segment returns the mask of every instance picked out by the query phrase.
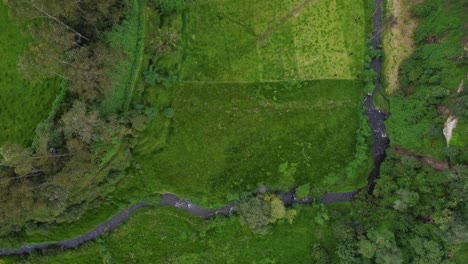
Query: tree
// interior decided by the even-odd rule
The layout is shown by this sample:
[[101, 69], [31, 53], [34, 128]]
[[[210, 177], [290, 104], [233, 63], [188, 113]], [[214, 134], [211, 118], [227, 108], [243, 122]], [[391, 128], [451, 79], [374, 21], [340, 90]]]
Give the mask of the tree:
[[445, 255], [438, 243], [434, 241], [429, 240], [419, 237], [414, 237], [409, 241], [414, 253], [413, 263], [418, 264], [436, 264], [441, 263], [444, 256]]
[[21, 176], [26, 175], [34, 171], [34, 160], [31, 153], [26, 149], [17, 144], [13, 144], [5, 143], [0, 149], [0, 155], [4, 158], [2, 163], [8, 166], [13, 167], [16, 174]]
[[253, 233], [260, 234], [266, 234], [268, 230], [267, 226], [271, 219], [271, 207], [269, 202], [259, 198], [253, 197], [254, 198], [249, 198], [239, 203], [238, 207], [240, 218], [242, 224], [248, 226]]
[[377, 249], [376, 254], [375, 263], [392, 264], [399, 264], [403, 263], [403, 258], [401, 250], [395, 246], [389, 249]]
[[368, 240], [361, 240], [358, 242], [359, 252], [363, 257], [370, 259], [374, 257], [377, 247], [375, 244]]
[[359, 253], [364, 257], [368, 259], [372, 259], [375, 255], [375, 263], [402, 263], [403, 259], [402, 252], [396, 245], [395, 237], [393, 233], [387, 229], [383, 228], [384, 229], [372, 229], [368, 231], [367, 235], [367, 239], [365, 238], [361, 239], [358, 243]]
[[62, 119], [65, 136], [69, 139], [76, 138], [81, 141], [87, 144], [91, 143], [95, 137], [94, 133], [96, 128], [100, 126], [102, 122], [99, 118], [97, 112], [88, 113], [87, 108], [85, 103], [78, 101], [74, 103], [72, 108], [62, 116]]
[[289, 224], [292, 224], [297, 214], [297, 211], [294, 209], [289, 209], [286, 211], [286, 215], [285, 217]]
[[401, 189], [397, 191], [397, 195], [398, 199], [394, 201], [394, 206], [393, 206], [395, 210], [403, 212], [407, 210], [409, 208], [416, 205], [419, 199], [419, 197], [418, 193], [406, 190], [407, 189]]
[[[94, 101], [101, 97], [109, 88], [110, 81], [108, 81], [106, 68], [104, 67], [105, 63], [105, 58], [101, 56], [97, 57], [93, 55], [92, 51], [88, 48], [78, 48], [80, 49], [75, 49], [68, 53], [71, 60], [70, 67], [67, 68], [66, 77], [68, 80], [69, 90], [73, 93], [78, 95], [83, 98], [90, 101]], [[103, 47], [102, 46], [95, 52], [102, 52], [106, 54], [109, 52]]]
[[353, 240], [348, 240], [350, 241], [346, 241], [339, 243], [335, 251], [338, 256], [340, 260], [340, 264], [361, 264], [362, 262], [359, 256], [358, 249], [358, 248], [355, 241]]
[[325, 264], [330, 263], [330, 258], [327, 252], [321, 244], [316, 243], [313, 246], [311, 254], [312, 262], [314, 264]]
[[32, 81], [40, 81], [45, 78], [58, 76], [65, 79], [65, 72], [71, 65], [70, 61], [66, 53], [79, 45], [76, 39], [76, 35], [72, 33], [65, 28], [59, 25], [46, 23], [47, 24], [33, 24], [28, 27], [33, 41], [29, 44], [29, 51], [22, 55], [18, 62], [18, 66], [25, 77]]
[[59, 0], [7, 0], [6, 2], [9, 6], [11, 11], [10, 14], [21, 21], [25, 22], [29, 20], [41, 18], [48, 19], [57, 23], [73, 32], [78, 36], [86, 40], [90, 40], [88, 38], [69, 25], [66, 19], [71, 20], [78, 20], [79, 13], [78, 10], [80, 1], [68, 1], [65, 3]]
[[271, 210], [270, 223], [276, 223], [279, 219], [283, 219], [286, 215], [286, 209], [283, 202], [277, 197], [274, 195], [266, 195], [264, 199], [270, 202]]
[[65, 209], [67, 204], [68, 192], [66, 191], [59, 185], [51, 183], [42, 184], [35, 189], [37, 197], [41, 197], [49, 209], [57, 213], [61, 212]]

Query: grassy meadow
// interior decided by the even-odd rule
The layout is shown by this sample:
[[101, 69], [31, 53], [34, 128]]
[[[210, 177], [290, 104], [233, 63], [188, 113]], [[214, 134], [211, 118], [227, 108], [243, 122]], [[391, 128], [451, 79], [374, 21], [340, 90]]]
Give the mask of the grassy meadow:
[[[145, 53], [145, 63], [155, 63], [163, 73], [173, 70], [178, 77], [176, 84], [169, 88], [158, 85], [146, 89], [142, 96], [145, 104], [155, 108], [156, 115], [146, 130], [138, 135], [138, 143], [133, 151], [132, 165], [107, 200], [119, 205], [140, 201], [151, 194], [171, 192], [206, 207], [218, 207], [229, 201], [228, 196], [246, 191], [254, 191], [260, 185], [282, 190], [309, 182], [312, 196], [320, 197], [326, 192], [350, 191], [365, 185], [367, 175], [372, 165], [371, 157], [360, 165], [354, 178], [346, 178], [346, 166], [353, 161], [357, 148], [357, 132], [361, 124], [363, 90], [362, 73], [364, 69], [365, 43], [369, 13], [365, 4], [372, 1], [285, 1], [275, 0], [207, 1], [195, 0], [183, 14], [162, 17], [161, 26], [171, 24], [180, 31], [180, 44], [175, 52], [155, 59]], [[328, 227], [317, 227], [313, 219], [316, 209], [304, 206], [292, 226], [286, 223], [274, 226], [269, 236], [254, 236], [246, 227], [240, 226], [238, 217], [206, 221], [169, 208], [158, 208], [141, 210], [113, 234], [75, 250], [43, 257], [15, 258], [36, 263], [144, 263], [151, 259], [155, 263], [240, 263], [258, 260], [262, 263], [310, 263], [309, 251], [314, 242], [321, 240], [332, 253], [336, 243]], [[121, 207], [106, 204], [102, 209], [89, 211], [77, 223], [63, 223], [42, 232], [22, 233], [23, 244], [63, 240], [81, 234], [107, 219]], [[108, 97], [103, 106], [113, 112], [124, 98], [121, 88], [117, 97]], [[159, 19], [148, 11], [145, 30], [158, 30]], [[130, 22], [121, 32], [125, 37], [122, 42], [139, 30]], [[130, 47], [137, 55], [139, 45]], [[127, 80], [130, 71], [121, 77]], [[245, 246], [243, 251], [234, 250]]]
[[[364, 185], [371, 163], [370, 159], [360, 163], [353, 179], [346, 178], [346, 165], [352, 161], [356, 150], [356, 135], [362, 110], [363, 84], [360, 80], [364, 69], [365, 37], [368, 30], [368, 1], [353, 3], [346, 1], [250, 1], [222, 1], [192, 1], [187, 10], [181, 14], [162, 18], [161, 24], [180, 32], [180, 42], [176, 52], [160, 57], [157, 64], [162, 72], [175, 72], [178, 76], [178, 83], [170, 88], [156, 87], [148, 89], [144, 95], [147, 104], [152, 105], [159, 114], [140, 136], [139, 143], [134, 152], [134, 165], [128, 176], [132, 180], [122, 184], [130, 192], [146, 194], [172, 192], [204, 205], [215, 207], [227, 202], [226, 195], [254, 190], [261, 184], [281, 190], [309, 182], [313, 187], [313, 194], [320, 197], [325, 192], [353, 190]], [[164, 111], [174, 111], [173, 118], [166, 118]], [[120, 195], [128, 196], [123, 190]]]
[[357, 79], [364, 67], [365, 39], [365, 14], [364, 1], [343, 1], [339, 0], [327, 1], [280, 0], [258, 1], [247, 0], [235, 1], [201, 1], [192, 1], [189, 11], [183, 15], [182, 51], [179, 55], [181, 66], [180, 76], [181, 80], [228, 82], [251, 82], [296, 79], [304, 80], [327, 79]]
[[0, 143], [8, 141], [8, 142], [19, 143], [26, 146], [32, 142], [36, 125], [46, 118], [54, 99], [60, 88], [58, 80], [52, 81], [48, 81], [38, 84], [32, 84], [25, 80], [21, 75], [16, 64], [19, 57], [28, 47], [28, 38], [21, 33], [22, 29], [20, 28], [9, 19], [7, 7], [0, 2], [0, 109]]
[[[256, 189], [260, 184], [279, 189], [307, 183], [317, 187], [316, 195], [327, 191], [350, 190], [359, 187], [347, 181], [327, 183], [326, 177], [331, 174], [340, 175], [343, 181], [345, 165], [353, 159], [356, 142], [355, 135], [359, 125], [359, 117], [361, 113], [362, 83], [357, 81], [337, 80], [322, 81], [242, 84], [214, 84], [184, 83], [172, 88], [171, 106], [175, 112], [171, 121], [160, 115], [145, 133], [135, 152], [136, 173], [140, 174], [145, 187], [155, 192], [169, 191], [191, 197], [209, 197], [213, 200], [219, 200], [223, 203], [227, 194]], [[158, 100], [158, 92], [147, 94], [155, 104]], [[279, 166], [286, 164], [292, 173], [280, 172]], [[161, 130], [166, 121], [167, 131]]]
[[[209, 221], [204, 220], [172, 208], [159, 207], [143, 209], [134, 215], [111, 235], [107, 235], [95, 242], [82, 246], [77, 249], [57, 254], [53, 252], [42, 255], [33, 255], [29, 257], [11, 258], [3, 260], [2, 264], [15, 263], [165, 263], [311, 263], [310, 254], [306, 254], [316, 241], [321, 241], [333, 261], [338, 261], [332, 251], [338, 242], [330, 225], [320, 226], [313, 221], [317, 209], [308, 206], [297, 208], [301, 211], [293, 224], [281, 223], [274, 225], [266, 236], [253, 235], [249, 229], [241, 225], [238, 218], [226, 218], [222, 217]], [[330, 206], [331, 215], [337, 219], [348, 211], [348, 207], [343, 204]]]

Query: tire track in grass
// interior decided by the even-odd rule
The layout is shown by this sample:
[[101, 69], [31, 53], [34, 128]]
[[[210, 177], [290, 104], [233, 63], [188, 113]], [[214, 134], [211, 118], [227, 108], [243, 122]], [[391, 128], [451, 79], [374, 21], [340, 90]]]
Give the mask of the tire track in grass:
[[273, 25], [266, 30], [262, 35], [258, 37], [258, 39], [257, 43], [261, 46], [264, 42], [266, 40], [276, 31], [293, 17], [298, 15], [300, 11], [301, 11], [314, 1], [315, 0], [305, 0], [301, 5], [294, 9], [279, 21], [277, 24]]

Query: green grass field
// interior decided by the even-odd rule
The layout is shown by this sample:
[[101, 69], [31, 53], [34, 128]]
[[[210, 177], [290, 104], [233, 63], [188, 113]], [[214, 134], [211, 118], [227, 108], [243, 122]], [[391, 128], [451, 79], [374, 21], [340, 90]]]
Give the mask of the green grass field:
[[[140, 210], [111, 235], [106, 236], [96, 242], [82, 246], [77, 249], [58, 254], [52, 253], [44, 255], [33, 255], [29, 257], [4, 259], [2, 264], [15, 263], [160, 263], [311, 263], [310, 254], [305, 253], [311, 251], [313, 244], [317, 241], [321, 241], [334, 261], [333, 249], [338, 242], [329, 225], [319, 226], [314, 221], [315, 209], [309, 206], [300, 208], [300, 213], [293, 224], [283, 223], [274, 225], [268, 235], [262, 236], [253, 235], [245, 226], [239, 225], [239, 218], [227, 218], [221, 217], [211, 221], [207, 221], [172, 208], [159, 207]], [[330, 207], [331, 215], [337, 218], [348, 210], [346, 205], [337, 204]]]
[[[320, 197], [326, 192], [350, 191], [363, 186], [372, 164], [366, 161], [358, 170], [359, 174], [350, 180], [346, 178], [345, 167], [353, 160], [356, 149], [356, 134], [362, 112], [363, 84], [358, 77], [364, 70], [365, 36], [364, 0], [357, 4], [346, 1], [251, 1], [196, 1], [184, 15], [180, 52], [172, 55], [180, 63], [177, 84], [167, 89], [160, 86], [148, 89], [144, 93], [145, 102], [156, 109], [157, 115], [147, 129], [139, 135], [139, 142], [133, 152], [132, 167], [108, 199], [114, 202], [140, 201], [144, 197], [155, 193], [172, 192], [206, 207], [217, 207], [226, 203], [228, 194], [254, 190], [260, 185], [283, 189], [307, 183], [311, 184], [313, 196]], [[299, 263], [310, 261], [306, 253], [321, 233], [312, 228], [314, 209], [309, 207], [302, 210], [294, 226], [286, 224], [275, 226], [270, 237], [255, 237], [245, 228], [239, 226], [237, 218], [219, 220], [221, 227], [209, 228], [210, 223], [170, 209], [157, 209], [140, 212], [113, 235], [100, 242], [54, 257], [40, 259], [33, 256], [31, 261], [47, 263], [113, 261], [127, 260], [137, 262], [139, 258], [155, 259], [155, 263], [175, 261], [181, 257], [176, 263], [196, 263], [191, 258], [199, 257], [201, 262], [213, 254], [215, 260], [228, 263], [243, 259], [243, 255], [230, 255], [223, 254], [248, 242], [247, 259], [257, 260], [260, 248], [270, 248], [261, 255], [261, 259], [295, 260]], [[23, 234], [24, 243], [34, 243], [63, 240], [83, 233], [109, 217], [113, 207], [109, 205], [93, 218], [93, 211], [77, 223], [61, 224], [45, 233]], [[126, 238], [147, 240], [155, 248], [127, 241], [122, 244]], [[175, 112], [173, 118], [164, 117], [163, 110], [170, 106]], [[226, 235], [236, 239], [222, 242]], [[328, 245], [333, 249], [334, 240], [327, 240]], [[203, 238], [205, 232], [210, 234], [210, 239]], [[224, 242], [224, 249], [215, 247]], [[286, 245], [287, 250], [278, 250]]]
[[[145, 95], [146, 101], [160, 112], [169, 107], [175, 110], [174, 119], [168, 119], [160, 114], [140, 137], [140, 142], [135, 151], [134, 168], [128, 176], [138, 183], [129, 183], [131, 190], [144, 189], [144, 193], [173, 192], [208, 206], [218, 206], [226, 202], [226, 194], [256, 189], [260, 184], [279, 189], [307, 183], [313, 184], [313, 195], [321, 196], [325, 192], [353, 190], [364, 185], [371, 163], [360, 164], [356, 178], [346, 180], [345, 167], [353, 158], [356, 148], [356, 132], [362, 110], [363, 84], [358, 80], [364, 69], [367, 1], [285, 1], [226, 1], [192, 1], [187, 11], [163, 20], [163, 24], [182, 29], [179, 51], [160, 59], [162, 70], [177, 69], [179, 83], [170, 89], [159, 87], [149, 89]], [[295, 174], [291, 177], [279, 172], [279, 167], [286, 164]]]
[[[192, 198], [205, 197], [224, 203], [227, 194], [256, 189], [261, 184], [280, 189], [310, 182], [316, 189], [316, 195], [328, 191], [351, 190], [364, 185], [365, 172], [356, 183], [345, 179], [345, 165], [353, 159], [359, 118], [361, 112], [362, 82], [342, 80], [321, 81], [243, 84], [217, 84], [183, 83], [172, 89], [172, 107], [175, 112], [173, 119], [169, 120], [162, 116], [156, 118], [154, 122], [144, 134], [135, 152], [135, 161], [141, 184], [153, 192], [169, 191]], [[296, 171], [292, 178], [279, 172], [279, 165], [286, 163], [296, 165]], [[339, 175], [342, 180], [334, 183], [326, 183], [326, 177], [331, 174]], [[158, 91], [154, 91], [147, 96], [153, 104], [158, 104]], [[169, 134], [161, 129], [167, 123]]]
[[250, 82], [296, 79], [306, 80], [315, 79], [354, 79], [361, 74], [364, 67], [365, 39], [365, 14], [364, 1], [349, 1], [335, 0], [331, 1], [273, 0], [254, 1], [250, 0], [230, 1], [224, 0], [218, 1], [193, 1], [189, 11], [184, 16], [184, 23], [182, 39], [181, 68], [180, 79], [193, 81]]
[[19, 143], [26, 146], [30, 144], [33, 138], [35, 129], [37, 124], [46, 118], [56, 94], [59, 90], [60, 86], [58, 80], [45, 82], [41, 84], [33, 85], [23, 79], [16, 64], [18, 57], [28, 48], [28, 38], [21, 35], [21, 29], [9, 20], [7, 7], [0, 2], [0, 56], [1, 60], [0, 67], [0, 144], [7, 141], [15, 143]]

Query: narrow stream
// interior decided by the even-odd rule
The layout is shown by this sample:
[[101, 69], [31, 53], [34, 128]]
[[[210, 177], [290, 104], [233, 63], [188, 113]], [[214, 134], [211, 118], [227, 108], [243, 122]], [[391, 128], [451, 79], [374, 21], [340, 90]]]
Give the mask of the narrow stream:
[[[381, 75], [382, 62], [380, 57], [373, 57], [369, 66], [377, 73], [376, 81], [376, 85], [373, 92], [367, 95], [364, 101], [364, 104], [366, 108], [365, 114], [368, 118], [368, 122], [372, 130], [373, 139], [374, 141], [372, 147], [374, 165], [373, 169], [368, 177], [367, 192], [372, 193], [375, 187], [376, 181], [379, 176], [381, 163], [385, 160], [385, 150], [388, 148], [390, 141], [386, 133], [384, 121], [388, 118], [388, 114], [376, 109], [374, 105], [374, 94], [380, 94], [388, 103], [388, 100], [382, 92]], [[374, 50], [380, 49], [381, 42], [382, 20], [382, 10], [381, 6], [382, 0], [375, 0], [375, 10], [373, 19], [373, 23], [372, 46]]]

